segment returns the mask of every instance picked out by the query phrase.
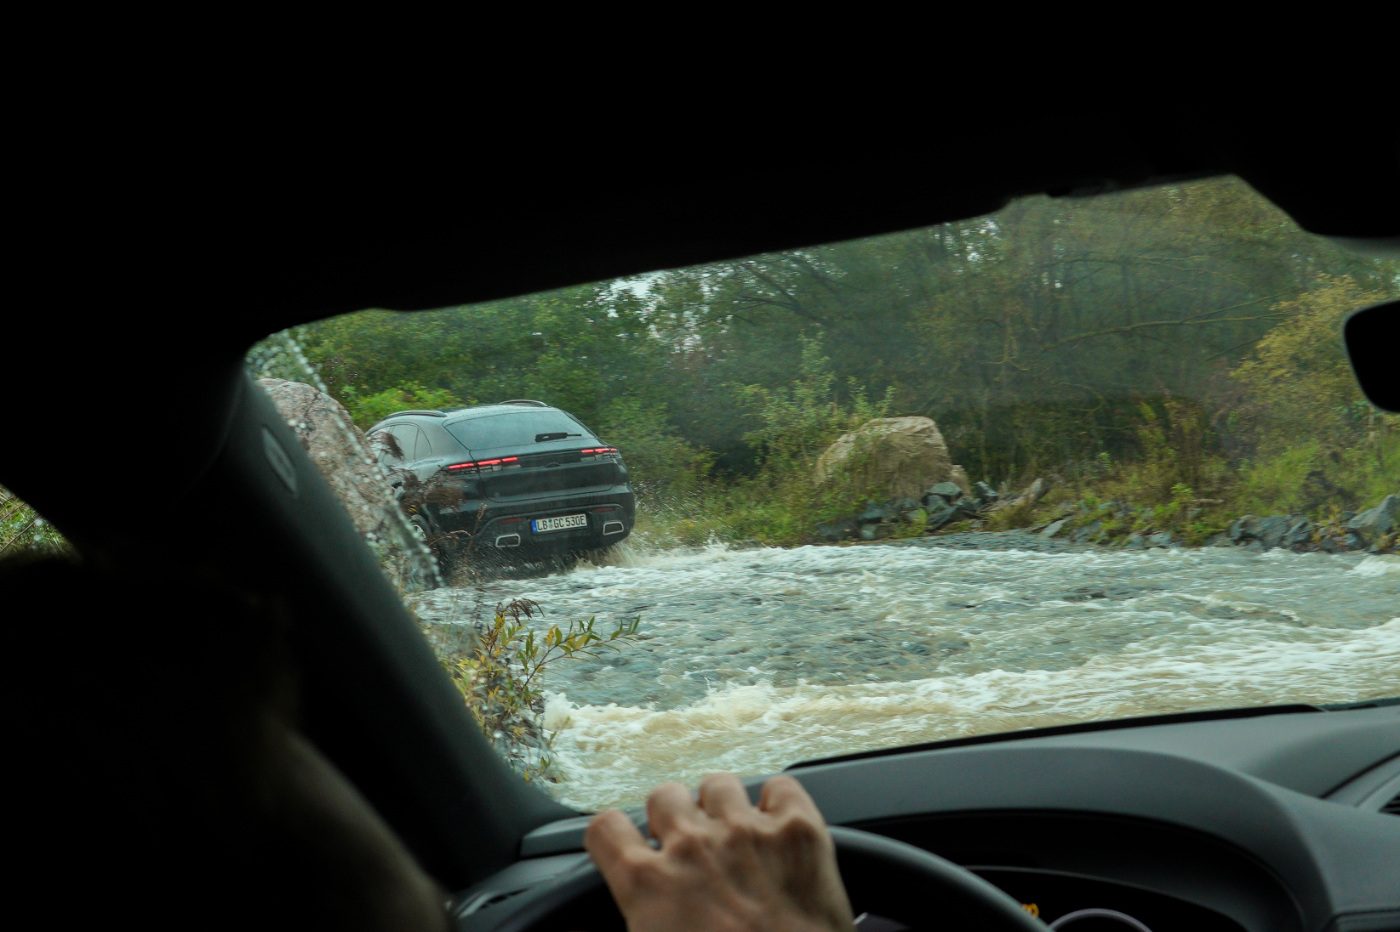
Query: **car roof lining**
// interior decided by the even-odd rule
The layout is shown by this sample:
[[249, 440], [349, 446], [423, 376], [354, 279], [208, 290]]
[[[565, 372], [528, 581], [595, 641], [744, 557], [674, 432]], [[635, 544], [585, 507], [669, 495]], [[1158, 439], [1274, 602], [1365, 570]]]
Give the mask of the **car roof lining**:
[[246, 180], [245, 186], [209, 206], [240, 232], [273, 212], [286, 222], [261, 228], [254, 265], [244, 249], [206, 239], [193, 272], [231, 284], [230, 299], [239, 300], [249, 342], [289, 325], [368, 307], [415, 310], [478, 302], [634, 274], [899, 231], [991, 213], [1021, 195], [1081, 196], [1231, 173], [1238, 174], [1310, 231], [1334, 237], [1377, 238], [1398, 233], [1400, 137], [1339, 144], [1327, 134], [1300, 134], [1293, 120], [1234, 112], [1210, 118], [1184, 102], [1134, 118], [1052, 115], [1009, 121], [971, 120], [913, 132], [799, 148], [735, 146], [731, 141], [655, 140], [653, 146], [560, 156], [552, 150], [533, 154], [527, 137], [511, 153], [463, 166], [458, 152], [415, 152], [400, 166], [375, 155], [358, 164], [339, 156], [335, 169], [298, 176], [293, 211], [284, 195], [291, 172]]

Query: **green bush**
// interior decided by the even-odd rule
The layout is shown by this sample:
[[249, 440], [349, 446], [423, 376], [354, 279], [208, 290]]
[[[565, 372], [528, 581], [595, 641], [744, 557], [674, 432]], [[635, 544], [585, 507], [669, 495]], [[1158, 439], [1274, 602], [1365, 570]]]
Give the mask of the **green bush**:
[[445, 389], [426, 387], [416, 382], [406, 381], [389, 388], [369, 394], [362, 394], [353, 386], [345, 387], [339, 400], [345, 405], [356, 425], [364, 430], [391, 414], [399, 411], [415, 409], [442, 410], [460, 407], [464, 404], [453, 392]]
[[[786, 387], [771, 389], [756, 385], [744, 386], [739, 397], [761, 425], [745, 437], [759, 452], [760, 472], [740, 490], [745, 507], [733, 518], [744, 536], [775, 544], [792, 544], [813, 540], [818, 524], [858, 513], [872, 493], [853, 479], [817, 483], [814, 470], [819, 457], [835, 440], [870, 420], [887, 416], [893, 398], [890, 393], [877, 402], [870, 401], [863, 387], [853, 381], [847, 383], [844, 402], [838, 396], [830, 364], [816, 340], [804, 338], [799, 375]], [[861, 469], [846, 469], [845, 475], [859, 476]], [[863, 454], [859, 449], [852, 455], [855, 463]]]
[[538, 636], [528, 622], [543, 611], [535, 601], [520, 599], [496, 606], [493, 621], [482, 626], [476, 639], [465, 652], [447, 654], [440, 661], [462, 694], [471, 713], [487, 737], [527, 781], [558, 782], [560, 778], [548, 752], [554, 737], [539, 725], [545, 702], [538, 678], [545, 667], [561, 659], [596, 658], [599, 650], [614, 649], [637, 636], [639, 617], [620, 622], [612, 632], [603, 634], [595, 630], [595, 619], [570, 621], [566, 627], [551, 626]]
[[774, 477], [782, 477], [797, 470], [807, 475], [822, 452], [841, 435], [872, 419], [886, 416], [892, 401], [892, 392], [877, 402], [870, 401], [864, 388], [852, 379], [846, 386], [847, 402], [839, 400], [830, 361], [823, 353], [817, 339], [803, 338], [799, 376], [784, 387], [768, 388], [757, 384], [739, 388], [739, 400], [757, 419], [760, 426], [748, 433], [744, 439], [758, 449], [762, 470]]
[[638, 495], [674, 497], [689, 494], [699, 487], [709, 469], [714, 455], [696, 448], [677, 435], [668, 420], [664, 406], [647, 404], [636, 398], [621, 398], [608, 403], [603, 409], [597, 428], [601, 437], [621, 450]]
[[1331, 509], [1359, 510], [1374, 505], [1387, 495], [1400, 492], [1400, 430], [1394, 430], [1353, 447], [1340, 449], [1329, 447], [1324, 441], [1310, 440], [1268, 456], [1260, 457], [1242, 467], [1236, 501], [1241, 513], [1267, 514], [1278, 513], [1306, 514], [1316, 519], [1324, 519]]
[[[663, 493], [640, 500], [637, 536], [664, 544], [702, 545], [711, 542], [752, 542], [781, 547], [814, 541], [819, 523], [853, 515], [863, 509], [870, 491], [850, 482], [816, 483], [814, 467], [819, 456], [841, 435], [874, 418], [886, 416], [891, 397], [872, 403], [861, 386], [849, 382], [841, 399], [829, 362], [815, 339], [803, 339], [800, 372], [788, 385], [776, 388], [751, 385], [735, 387], [743, 408], [759, 426], [746, 434], [746, 441], [754, 448], [759, 468], [756, 474], [724, 482], [713, 478], [688, 484], [673, 481]], [[631, 465], [631, 448], [623, 451]], [[692, 470], [699, 458], [688, 461]]]
[[1251, 445], [1241, 465], [1236, 499], [1240, 510], [1258, 514], [1301, 513], [1322, 521], [1336, 508], [1353, 510], [1368, 507], [1400, 487], [1400, 417], [1379, 412], [1366, 402], [1356, 384], [1339, 338], [1342, 322], [1355, 309], [1385, 298], [1382, 293], [1365, 290], [1348, 277], [1326, 276], [1299, 298], [1274, 306], [1287, 317], [1265, 335], [1231, 375], [1244, 393], [1235, 420]]

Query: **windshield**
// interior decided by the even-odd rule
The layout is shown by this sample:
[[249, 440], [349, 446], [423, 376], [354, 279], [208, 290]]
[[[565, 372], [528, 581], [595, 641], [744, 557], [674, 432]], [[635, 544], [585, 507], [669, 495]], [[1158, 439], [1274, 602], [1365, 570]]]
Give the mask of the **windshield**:
[[[1025, 198], [992, 215], [904, 233], [640, 276], [474, 306], [405, 315], [372, 310], [304, 327], [260, 345], [249, 361], [257, 375], [308, 383], [336, 399], [360, 431], [394, 412], [535, 398], [599, 429], [578, 456], [506, 456], [385, 481], [382, 495], [409, 544], [394, 557], [381, 529], [373, 541], [483, 728], [523, 776], [579, 809], [636, 804], [661, 779], [692, 783], [713, 770], [763, 775], [805, 759], [1016, 729], [1201, 709], [1364, 700], [1396, 694], [1400, 660], [1400, 419], [1369, 407], [1355, 387], [1338, 336], [1347, 313], [1400, 295], [1400, 264], [1351, 254], [1308, 234], [1238, 180], [1223, 178], [1086, 199]], [[548, 411], [508, 421], [520, 444], [579, 425]]]

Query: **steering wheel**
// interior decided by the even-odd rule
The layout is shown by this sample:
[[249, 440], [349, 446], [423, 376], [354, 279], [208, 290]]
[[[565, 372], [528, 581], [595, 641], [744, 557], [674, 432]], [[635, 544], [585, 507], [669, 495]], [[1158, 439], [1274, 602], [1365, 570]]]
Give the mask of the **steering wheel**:
[[[991, 932], [1045, 932], [1046, 926], [1026, 913], [1017, 902], [996, 887], [966, 869], [912, 845], [869, 832], [834, 826], [830, 827], [841, 875], [856, 913], [868, 908], [885, 918], [920, 928], [935, 925], [950, 928], [974, 928]], [[497, 924], [478, 911], [458, 923], [459, 930], [492, 929], [501, 932], [548, 932], [589, 927], [622, 929], [625, 924], [600, 875], [590, 861], [537, 891], [522, 895], [520, 905]]]

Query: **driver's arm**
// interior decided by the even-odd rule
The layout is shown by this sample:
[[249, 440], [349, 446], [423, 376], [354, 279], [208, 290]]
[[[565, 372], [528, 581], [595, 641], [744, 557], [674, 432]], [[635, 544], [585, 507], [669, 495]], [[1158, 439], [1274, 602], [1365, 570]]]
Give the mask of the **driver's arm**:
[[661, 844], [659, 850], [651, 847], [628, 817], [618, 810], [601, 811], [590, 823], [585, 838], [586, 848], [602, 873], [632, 932], [683, 928], [739, 930], [850, 930], [854, 926], [851, 908], [837, 869], [833, 843], [815, 803], [797, 781], [787, 776], [774, 776], [764, 785], [757, 808], [751, 804], [739, 779], [730, 773], [705, 777], [695, 798], [681, 783], [664, 783], [646, 800], [650, 834]]

